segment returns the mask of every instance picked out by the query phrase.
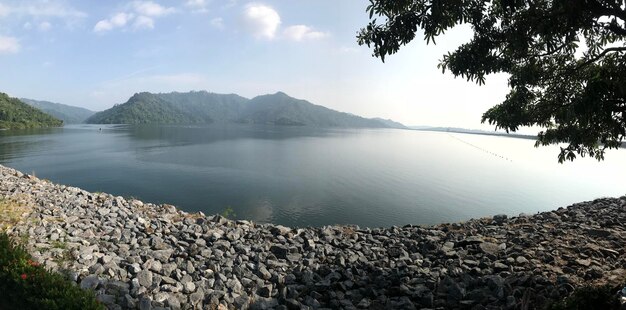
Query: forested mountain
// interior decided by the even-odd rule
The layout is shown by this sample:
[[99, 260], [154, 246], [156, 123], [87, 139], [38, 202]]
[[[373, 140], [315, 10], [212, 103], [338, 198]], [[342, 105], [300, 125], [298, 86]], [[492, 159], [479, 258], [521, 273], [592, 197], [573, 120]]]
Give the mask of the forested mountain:
[[204, 91], [185, 93], [176, 92], [163, 94], [141, 93], [135, 94], [125, 103], [95, 114], [86, 121], [90, 123], [108, 123], [131, 124], [154, 123], [228, 123], [228, 122], [293, 126], [338, 127], [370, 127], [375, 128], [394, 127], [382, 121], [364, 118], [350, 114], [336, 111], [306, 101], [293, 98], [281, 92], [275, 94], [259, 96], [249, 99], [233, 94], [217, 94]]
[[41, 111], [28, 105], [16, 98], [13, 98], [4, 93], [0, 93], [0, 129], [20, 129], [27, 128], [50, 127], [57, 127], [63, 125], [63, 121]]
[[395, 128], [408, 129], [408, 127], [398, 122], [394, 121], [390, 119], [374, 118], [373, 119], [381, 122], [385, 124], [390, 127]]
[[90, 110], [78, 107], [57, 103], [36, 100], [24, 98], [20, 98], [21, 101], [27, 104], [45, 112], [61, 120], [66, 124], [73, 124], [85, 122], [84, 121], [96, 112]]

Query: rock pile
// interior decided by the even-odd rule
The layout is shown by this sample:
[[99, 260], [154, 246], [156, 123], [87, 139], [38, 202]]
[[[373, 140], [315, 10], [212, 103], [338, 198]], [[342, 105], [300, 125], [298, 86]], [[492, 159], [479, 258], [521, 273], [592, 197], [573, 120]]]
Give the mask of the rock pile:
[[294, 228], [183, 212], [170, 205], [156, 205], [101, 193], [91, 193], [77, 188], [55, 184], [0, 166], [0, 196], [31, 205], [32, 213], [20, 224], [11, 229], [10, 234], [28, 237], [28, 247], [35, 258], [48, 267], [66, 273], [83, 288], [96, 290], [99, 300], [110, 308], [170, 309], [285, 309], [354, 308], [375, 309], [456, 308], [469, 309], [533, 309], [567, 295], [581, 284], [626, 280], [626, 196], [615, 199], [600, 199], [530, 216], [508, 217], [503, 215], [457, 223], [423, 227], [360, 228], [355, 226], [335, 226], [316, 228]]

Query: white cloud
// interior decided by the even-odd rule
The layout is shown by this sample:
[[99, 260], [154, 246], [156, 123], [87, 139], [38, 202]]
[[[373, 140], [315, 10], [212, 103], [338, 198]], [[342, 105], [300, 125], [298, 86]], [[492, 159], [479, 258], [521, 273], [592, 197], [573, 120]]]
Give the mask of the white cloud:
[[131, 13], [127, 13], [122, 12], [115, 14], [110, 20], [111, 24], [116, 27], [122, 27], [124, 26], [133, 19], [134, 15]]
[[214, 27], [220, 29], [224, 29], [224, 27], [223, 18], [219, 17], [211, 19], [210, 24]]
[[115, 28], [123, 27], [127, 24], [134, 18], [134, 14], [130, 13], [120, 12], [112, 16], [110, 19], [100, 20], [94, 27], [94, 32], [102, 32], [109, 31]]
[[46, 31], [50, 30], [52, 26], [50, 22], [44, 21], [45, 22], [41, 22], [38, 27], [40, 31]]
[[152, 18], [145, 16], [140, 16], [136, 18], [136, 19], [133, 26], [135, 29], [153, 29], [154, 27], [154, 21]]
[[158, 17], [167, 15], [175, 12], [175, 9], [171, 7], [164, 7], [154, 2], [150, 1], [134, 1], [133, 4], [134, 9], [138, 14], [150, 17]]
[[261, 4], [251, 3], [246, 6], [242, 15], [242, 23], [244, 28], [256, 38], [273, 39], [281, 22], [279, 14], [271, 7]]
[[320, 39], [328, 36], [328, 34], [323, 32], [313, 30], [311, 27], [304, 25], [294, 25], [286, 28], [283, 33], [285, 37], [290, 40], [295, 41], [311, 40]]
[[171, 7], [165, 7], [151, 1], [134, 1], [127, 5], [125, 12], [119, 12], [109, 19], [104, 19], [98, 22], [94, 27], [94, 32], [103, 32], [112, 30], [115, 28], [121, 28], [131, 24], [134, 29], [153, 29], [155, 26], [155, 19], [159, 17], [168, 15], [177, 11]]
[[108, 20], [101, 20], [97, 22], [93, 29], [94, 32], [101, 32], [108, 31], [113, 29], [113, 27], [112, 23]]
[[0, 36], [0, 54], [11, 54], [19, 52], [20, 48], [20, 45], [17, 39], [13, 37], [4, 36]]
[[195, 12], [203, 13], [204, 12], [208, 12], [207, 6], [209, 1], [210, 0], [187, 0], [184, 5], [190, 8]]

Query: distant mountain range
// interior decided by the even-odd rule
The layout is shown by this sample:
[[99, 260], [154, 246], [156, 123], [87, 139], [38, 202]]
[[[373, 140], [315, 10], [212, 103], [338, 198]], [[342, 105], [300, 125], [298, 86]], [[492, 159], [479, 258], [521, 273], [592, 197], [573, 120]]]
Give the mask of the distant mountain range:
[[537, 139], [536, 135], [526, 135], [520, 134], [499, 132], [493, 131], [489, 131], [473, 129], [469, 129], [456, 127], [443, 127], [421, 126], [408, 126], [409, 129], [424, 131], [450, 132], [459, 133], [473, 134], [486, 135], [491, 135], [511, 137], [533, 139]]
[[16, 98], [13, 98], [4, 93], [0, 93], [0, 129], [21, 129], [28, 128], [51, 127], [63, 126], [63, 121], [41, 111], [28, 105]]
[[42, 101], [24, 98], [20, 98], [21, 101], [27, 104], [51, 115], [57, 118], [62, 120], [66, 124], [71, 124], [82, 123], [96, 112], [90, 110], [78, 107], [57, 103], [46, 101]]
[[341, 127], [364, 128], [407, 128], [402, 124], [389, 120], [365, 118], [351, 114], [337, 111], [302, 100], [291, 97], [282, 92], [259, 96], [249, 99], [233, 94], [219, 94], [202, 91], [194, 91], [186, 93], [161, 93], [157, 94], [145, 92], [135, 94], [125, 103], [117, 105], [109, 109], [95, 114], [87, 119], [86, 123], [103, 124], [183, 123], [187, 124], [200, 123], [232, 123], [265, 124], [288, 126]]

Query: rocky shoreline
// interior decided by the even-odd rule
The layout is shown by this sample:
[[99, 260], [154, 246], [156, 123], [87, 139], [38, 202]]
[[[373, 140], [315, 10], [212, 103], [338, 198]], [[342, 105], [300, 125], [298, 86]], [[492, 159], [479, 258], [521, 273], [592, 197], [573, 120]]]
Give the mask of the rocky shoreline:
[[420, 227], [361, 228], [354, 226], [332, 226], [317, 228], [294, 228], [183, 212], [170, 205], [158, 205], [51, 183], [0, 165], [0, 198], [29, 206], [29, 211], [20, 223], [9, 229], [9, 233], [26, 241], [31, 254], [48, 268], [66, 273], [83, 288], [95, 290], [99, 300], [111, 309], [137, 308], [142, 309], [318, 309], [322, 308], [407, 309], [429, 308], [494, 309], [534, 309], [567, 295], [580, 285], [625, 281], [626, 275], [626, 197], [599, 199], [529, 216], [507, 217], [502, 215], [459, 223]]

